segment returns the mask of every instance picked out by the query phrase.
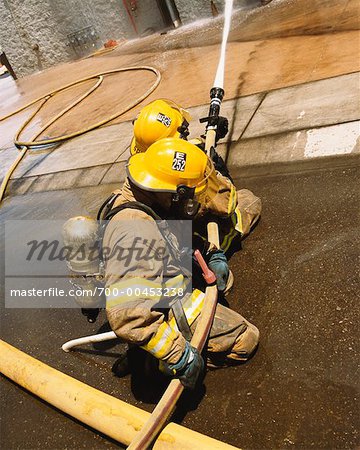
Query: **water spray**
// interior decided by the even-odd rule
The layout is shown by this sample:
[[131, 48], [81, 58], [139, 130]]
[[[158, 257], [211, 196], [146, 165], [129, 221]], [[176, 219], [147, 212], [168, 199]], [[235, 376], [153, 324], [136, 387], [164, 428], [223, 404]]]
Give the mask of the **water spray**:
[[219, 118], [220, 109], [224, 94], [224, 83], [225, 61], [226, 47], [230, 28], [233, 5], [233, 0], [225, 0], [224, 21], [224, 26], [219, 61], [213, 85], [210, 91], [210, 105], [208, 117], [200, 119], [200, 123], [207, 122], [206, 129], [206, 134], [205, 149], [208, 155], [211, 151], [211, 148], [215, 146], [216, 134]]
[[[230, 29], [232, 11], [233, 7], [233, 0], [225, 0], [224, 21], [224, 26], [219, 61], [213, 85], [210, 91], [210, 104], [208, 117], [200, 119], [200, 123], [207, 122], [206, 128], [205, 151], [210, 158], [213, 158], [214, 151], [216, 143], [216, 137], [219, 120], [220, 107], [224, 96], [224, 82], [225, 62], [226, 46]], [[219, 235], [217, 223], [211, 222], [207, 225], [208, 235], [212, 237], [212, 240], [208, 239], [210, 245], [210, 249], [219, 249]]]

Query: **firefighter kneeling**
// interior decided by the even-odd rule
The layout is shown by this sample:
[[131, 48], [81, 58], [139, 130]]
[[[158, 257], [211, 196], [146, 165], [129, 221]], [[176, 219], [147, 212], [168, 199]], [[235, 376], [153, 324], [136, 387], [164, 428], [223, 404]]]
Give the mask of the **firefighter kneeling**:
[[[212, 197], [217, 195], [217, 177], [212, 163], [203, 151], [194, 145], [179, 138], [166, 138], [153, 143], [146, 152], [133, 155], [127, 165], [127, 177], [122, 192], [104, 218], [108, 220], [103, 239], [105, 279], [107, 289], [106, 310], [111, 328], [123, 341], [142, 348], [159, 360], [161, 370], [165, 373], [179, 378], [186, 387], [193, 388], [203, 369], [203, 361], [201, 356], [180, 331], [180, 320], [174, 313], [175, 309], [171, 304], [169, 311], [156, 306], [164, 296], [164, 292], [172, 289], [186, 293], [186, 278], [181, 262], [181, 246], [176, 235], [165, 225], [169, 219], [194, 220], [202, 205], [210, 203]], [[259, 338], [258, 329], [235, 311], [218, 304], [207, 347], [208, 364], [214, 367], [220, 367], [247, 360], [256, 349]], [[188, 326], [190, 333], [195, 329], [205, 296], [200, 290], [196, 289], [186, 295], [181, 296], [181, 305], [186, 322], [184, 329]], [[224, 251], [220, 250], [205, 255], [209, 265], [217, 277], [219, 290], [224, 290], [228, 281], [229, 271]], [[134, 243], [140, 238], [145, 247], [147, 258], [119, 258], [117, 250], [134, 255]]]

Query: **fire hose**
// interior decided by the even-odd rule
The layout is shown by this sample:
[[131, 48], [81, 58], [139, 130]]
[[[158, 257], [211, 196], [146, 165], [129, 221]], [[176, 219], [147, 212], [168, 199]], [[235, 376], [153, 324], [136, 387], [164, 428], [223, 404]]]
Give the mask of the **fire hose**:
[[[0, 122], [5, 120], [22, 111], [40, 102], [38, 107], [22, 125], [17, 132], [14, 141], [14, 145], [21, 151], [8, 170], [0, 186], [0, 206], [4, 197], [7, 186], [11, 176], [21, 161], [25, 156], [30, 147], [40, 147], [63, 142], [86, 133], [102, 126], [117, 118], [136, 106], [149, 96], [157, 87], [161, 80], [161, 74], [156, 68], [149, 66], [136, 66], [132, 67], [126, 67], [103, 72], [84, 78], [63, 86], [32, 101], [13, 112], [0, 118]], [[141, 96], [121, 110], [102, 120], [92, 125], [73, 133], [54, 138], [40, 140], [36, 140], [41, 134], [69, 111], [80, 103], [98, 88], [102, 83], [104, 76], [127, 71], [137, 71], [142, 70], [153, 72], [156, 76], [156, 79], [150, 88]], [[52, 118], [28, 141], [24, 141], [20, 140], [20, 135], [41, 109], [50, 98], [63, 91], [93, 79], [97, 79], [96, 83], [91, 88]]]
[[[3, 341], [0, 339], [0, 372], [13, 381], [59, 410], [79, 421], [127, 446], [151, 414], [86, 384], [49, 366]], [[190, 450], [194, 449], [237, 450], [232, 446], [224, 443], [176, 424], [170, 422], [159, 436], [153, 448], [155, 450]], [[46, 410], [41, 412], [45, 414]]]

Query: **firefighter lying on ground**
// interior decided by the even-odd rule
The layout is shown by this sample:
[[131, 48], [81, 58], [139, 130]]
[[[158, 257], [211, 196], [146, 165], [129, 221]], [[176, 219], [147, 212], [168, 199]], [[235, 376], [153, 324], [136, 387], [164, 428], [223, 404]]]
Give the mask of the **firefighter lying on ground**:
[[[205, 240], [206, 224], [215, 217], [215, 220], [222, 219], [220, 229], [221, 247], [229, 256], [240, 247], [240, 240], [249, 233], [251, 225], [261, 216], [261, 200], [250, 191], [246, 189], [236, 190], [229, 172], [224, 161], [213, 148], [211, 157], [216, 170], [218, 190], [216, 195], [208, 196], [208, 201], [201, 206], [197, 216], [199, 232], [197, 234], [198, 238]], [[173, 137], [187, 140], [189, 133], [189, 125], [191, 118], [190, 113], [170, 100], [160, 99], [148, 104], [141, 110], [134, 122], [134, 135], [131, 142], [130, 149], [131, 155], [144, 152], [155, 142], [162, 138]], [[216, 142], [226, 136], [228, 129], [228, 122], [225, 117], [221, 117], [217, 129]], [[200, 137], [189, 141], [204, 150], [204, 138]], [[129, 187], [125, 180], [123, 191], [124, 197]], [[202, 216], [202, 227], [199, 220]]]
[[[111, 210], [105, 214], [105, 219], [110, 219], [106, 226], [103, 239], [103, 248], [110, 249], [119, 248], [131, 252], [136, 239], [141, 238], [142, 242], [153, 243], [150, 252], [153, 256], [161, 249], [167, 248], [167, 254], [161, 259], [154, 257], [140, 261], [131, 260], [126, 263], [123, 258], [108, 258], [105, 254], [105, 277], [107, 290], [106, 309], [111, 329], [124, 341], [133, 345], [140, 346], [160, 361], [163, 372], [179, 378], [186, 387], [192, 388], [203, 369], [203, 359], [179, 331], [174, 316], [153, 308], [157, 299], [147, 293], [150, 287], [161, 290], [167, 287], [184, 286], [183, 271], [174, 251], [168, 249], [167, 239], [155, 219], [192, 219], [195, 232], [199, 223], [199, 232], [201, 236], [201, 223], [216, 204], [216, 198], [222, 195], [213, 164], [203, 151], [187, 141], [177, 138], [166, 138], [155, 142], [143, 153], [135, 154], [128, 160], [127, 177], [121, 192], [111, 203]], [[252, 355], [258, 343], [259, 335], [258, 329], [236, 312], [218, 304], [207, 347], [208, 365], [219, 367], [246, 360]], [[227, 193], [234, 199], [232, 204], [227, 203], [221, 220], [232, 224], [232, 231], [243, 237], [247, 233], [260, 215], [260, 201], [251, 192], [249, 205], [241, 209], [236, 208], [239, 196], [232, 184], [227, 186]], [[209, 266], [216, 274], [219, 291], [224, 291], [229, 283], [229, 271], [225, 251], [232, 237], [223, 232], [221, 241], [223, 249], [206, 255]], [[205, 294], [195, 288], [192, 293], [181, 300], [191, 331], [195, 328]], [[177, 242], [175, 237], [171, 242]]]

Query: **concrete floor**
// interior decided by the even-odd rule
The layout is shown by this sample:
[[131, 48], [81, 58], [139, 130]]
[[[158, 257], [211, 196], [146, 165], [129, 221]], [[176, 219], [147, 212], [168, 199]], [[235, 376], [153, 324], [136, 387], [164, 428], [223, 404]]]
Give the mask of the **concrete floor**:
[[[315, 448], [354, 449], [359, 443], [357, 432], [359, 424], [357, 401], [359, 382], [358, 364], [359, 356], [358, 276], [360, 243], [359, 232], [359, 167], [344, 156], [343, 167], [274, 176], [260, 176], [236, 181], [238, 186], [250, 188], [262, 198], [264, 206], [261, 222], [244, 243], [242, 251], [235, 255], [231, 262], [237, 284], [228, 299], [231, 306], [257, 325], [261, 332], [261, 345], [255, 357], [245, 365], [208, 373], [205, 382], [205, 391], [197, 399], [185, 397], [174, 417], [185, 426], [245, 449]], [[146, 387], [135, 379], [116, 379], [109, 370], [123, 347], [118, 346], [96, 350], [88, 346], [80, 352], [65, 354], [60, 349], [61, 344], [70, 338], [95, 332], [104, 327], [104, 315], [93, 326], [73, 310], [15, 310], [1, 308], [1, 329], [3, 339], [54, 367], [110, 394], [150, 411], [156, 398], [156, 389]], [[6, 379], [2, 379], [3, 412], [2, 417], [2, 448], [11, 449], [118, 448], [117, 444], [85, 427], [35, 398]], [[19, 196], [6, 201], [0, 213], [2, 236], [4, 219], [65, 219], [74, 214], [95, 212], [104, 197], [115, 185]], [[4, 264], [1, 260], [1, 287], [3, 292]]]
[[[245, 449], [321, 448], [352, 449], [358, 446], [359, 415], [356, 403], [359, 385], [358, 311], [359, 225], [359, 184], [360, 148], [358, 51], [359, 3], [354, 0], [275, 0], [262, 9], [235, 13], [227, 56], [228, 66], [225, 82], [226, 97], [221, 110], [230, 119], [231, 129], [226, 141], [218, 147], [227, 156], [238, 186], [250, 188], [263, 199], [264, 209], [261, 222], [231, 262], [238, 283], [228, 299], [231, 306], [257, 325], [261, 332], [261, 345], [255, 357], [246, 365], [207, 374], [205, 388], [198, 398], [184, 397], [173, 419], [190, 428]], [[1, 255], [4, 254], [4, 222], [11, 219], [65, 219], [78, 214], [94, 214], [102, 201], [122, 180], [132, 130], [130, 121], [136, 114], [138, 107], [111, 125], [68, 142], [54, 149], [30, 152], [15, 173], [9, 187], [10, 195], [0, 208]], [[206, 114], [208, 95], [217, 62], [221, 30], [220, 19], [210, 24], [202, 23], [169, 33], [129, 43], [102, 57], [90, 58], [57, 67], [13, 83], [8, 78], [0, 79], [0, 116], [63, 84], [104, 70], [142, 63], [161, 69], [163, 80], [153, 97], [168, 97], [190, 108], [195, 119], [190, 128], [194, 136], [204, 129], [195, 121]], [[59, 348], [64, 341], [104, 329], [104, 314], [92, 326], [75, 310], [4, 309], [4, 256], [0, 260], [1, 334], [3, 339], [50, 365], [108, 393], [149, 411], [158, 397], [158, 389], [134, 378], [118, 379], [111, 374], [111, 366], [124, 348], [120, 345], [65, 354]], [[2, 397], [6, 406], [1, 418], [1, 447], [7, 449], [118, 448], [118, 444], [94, 432], [42, 402], [2, 377]], [[130, 79], [127, 75], [109, 78], [89, 104], [85, 103], [49, 131], [51, 135], [63, 134], [100, 119], [142, 93], [154, 78], [139, 72]], [[0, 180], [17, 154], [11, 139], [29, 112], [0, 123]], [[64, 93], [49, 105], [25, 134], [28, 138], [51, 116], [89, 87], [91, 83]]]
[[[277, 0], [265, 7], [247, 11], [239, 11], [233, 16], [231, 39], [227, 52], [227, 69], [225, 77], [226, 98], [230, 99], [358, 71], [358, 52], [359, 4], [354, 0]], [[16, 85], [0, 93], [0, 117], [14, 110], [30, 101], [63, 85], [100, 72], [121, 67], [141, 65], [152, 65], [159, 69], [163, 76], [162, 83], [149, 99], [169, 96], [186, 107], [200, 105], [208, 102], [208, 92], [212, 84], [218, 61], [222, 22], [220, 17], [216, 22], [206, 22], [179, 29], [167, 35], [157, 35], [141, 40], [132, 41], [101, 57], [88, 58], [68, 64], [64, 64], [19, 80]], [[108, 77], [104, 83], [105, 88], [97, 91], [92, 100], [86, 102], [49, 129], [46, 133], [54, 136], [79, 129], [79, 123], [85, 126], [98, 121], [110, 111], [117, 111], [144, 92], [153, 82], [154, 75], [140, 72]], [[73, 99], [88, 89], [92, 82], [82, 86], [63, 93], [57, 97], [56, 102], [50, 101], [39, 115], [40, 126]], [[0, 149], [4, 139], [20, 118], [8, 120], [0, 132]], [[121, 117], [118, 121], [131, 120], [137, 113], [138, 108]]]
[[[360, 151], [360, 126], [359, 115], [360, 83], [359, 72], [339, 76], [243, 97], [223, 101], [221, 113], [229, 119], [230, 131], [224, 140], [219, 142], [218, 149], [232, 166], [244, 173], [263, 171], [263, 164], [271, 165], [269, 172], [273, 173], [275, 166], [280, 169], [279, 163], [291, 163], [306, 164], [316, 158], [324, 165], [324, 158], [331, 158], [346, 154], [359, 157]], [[7, 193], [11, 195], [97, 185], [120, 181], [125, 176], [125, 163], [129, 155], [129, 146], [132, 133], [132, 125], [131, 120], [92, 131], [55, 147], [30, 150], [12, 176]], [[193, 118], [190, 125], [191, 137], [195, 137], [204, 133], [204, 125], [197, 120], [207, 115], [208, 104], [188, 108]], [[0, 179], [4, 176], [18, 152], [9, 140], [0, 151]], [[1, 126], [6, 129], [7, 120]]]
[[[274, 0], [269, 6], [234, 13], [226, 58], [225, 91], [222, 113], [230, 119], [230, 133], [218, 148], [227, 158], [230, 165], [252, 173], [265, 164], [307, 161], [313, 158], [360, 153], [359, 90], [359, 3], [353, 0]], [[189, 108], [193, 117], [190, 127], [192, 137], [202, 134], [205, 127], [197, 121], [207, 114], [209, 93], [218, 60], [222, 21], [220, 17], [210, 21], [204, 21], [167, 33], [129, 42], [104, 55], [61, 65], [14, 82], [9, 79], [0, 79], [0, 117], [60, 86], [102, 71], [141, 64], [154, 65], [162, 74], [162, 80], [158, 88], [144, 103], [159, 97], [170, 98]], [[97, 185], [114, 182], [123, 178], [132, 130], [131, 121], [140, 109], [141, 104], [107, 126], [54, 147], [29, 151], [12, 176], [8, 190], [11, 195]], [[99, 89], [45, 132], [47, 136], [57, 136], [73, 132], [92, 124], [121, 109], [144, 92], [154, 80], [154, 74], [139, 71], [107, 77]], [[12, 143], [15, 133], [31, 112], [27, 110], [0, 123], [0, 181], [19, 153]], [[50, 100], [21, 136], [30, 139], [37, 129], [92, 85], [92, 81], [61, 93]]]

